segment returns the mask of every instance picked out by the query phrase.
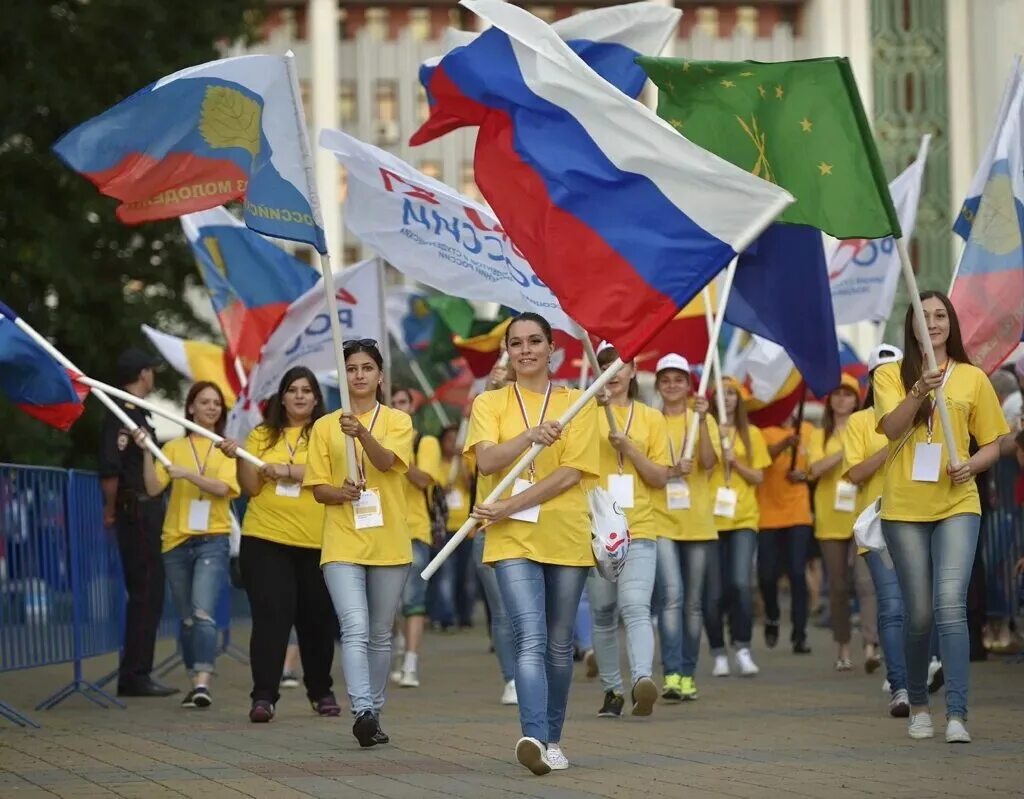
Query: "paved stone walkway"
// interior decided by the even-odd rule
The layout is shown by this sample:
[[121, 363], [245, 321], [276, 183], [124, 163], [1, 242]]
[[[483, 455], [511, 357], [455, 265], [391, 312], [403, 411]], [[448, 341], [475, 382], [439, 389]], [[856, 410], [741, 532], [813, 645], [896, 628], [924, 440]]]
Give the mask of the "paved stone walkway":
[[[827, 632], [813, 632], [814, 655], [796, 658], [785, 648], [755, 651], [763, 672], [755, 679], [710, 679], [706, 657], [699, 668], [700, 701], [671, 707], [659, 704], [651, 719], [597, 719], [602, 691], [578, 666], [563, 745], [572, 762], [571, 770], [535, 779], [514, 762], [513, 745], [520, 734], [515, 709], [499, 705], [500, 679], [483, 631], [428, 635], [422, 661], [420, 689], [391, 689], [384, 722], [393, 744], [361, 751], [351, 735], [348, 715], [332, 720], [313, 717], [301, 690], [285, 692], [274, 723], [259, 726], [247, 723], [248, 669], [232, 658], [222, 657], [214, 690], [216, 704], [208, 711], [184, 711], [175, 700], [131, 700], [127, 710], [102, 710], [77, 695], [50, 711], [28, 711], [71, 677], [69, 665], [0, 675], [0, 698], [41, 722], [42, 730], [22, 730], [0, 719], [0, 798], [51, 797], [274, 797], [506, 798], [647, 797], [836, 797], [857, 796], [967, 797], [1024, 795], [1024, 666], [1003, 658], [972, 666], [971, 728], [975, 744], [953, 747], [937, 739], [914, 743], [906, 737], [905, 722], [888, 717], [880, 676], [833, 673]], [[89, 661], [86, 677], [97, 677], [114, 665], [113, 657]], [[180, 669], [167, 680], [184, 688], [185, 673]], [[942, 702], [933, 703], [941, 721]]]

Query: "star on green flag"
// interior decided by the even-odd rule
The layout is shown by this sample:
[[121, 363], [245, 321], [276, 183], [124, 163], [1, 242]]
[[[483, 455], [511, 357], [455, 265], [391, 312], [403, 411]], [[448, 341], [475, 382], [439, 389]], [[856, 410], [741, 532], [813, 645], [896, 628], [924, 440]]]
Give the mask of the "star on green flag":
[[902, 235], [880, 160], [847, 59], [833, 58], [774, 63], [699, 61], [641, 56], [637, 62], [659, 88], [658, 114], [691, 141], [722, 158], [788, 190], [797, 200], [781, 214], [779, 221], [811, 225], [837, 238], [877, 238]]

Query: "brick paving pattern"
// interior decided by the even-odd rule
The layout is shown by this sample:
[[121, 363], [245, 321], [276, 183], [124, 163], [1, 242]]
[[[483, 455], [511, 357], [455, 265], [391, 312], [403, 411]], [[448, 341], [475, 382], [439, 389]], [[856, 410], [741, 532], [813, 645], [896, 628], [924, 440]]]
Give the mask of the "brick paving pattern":
[[[971, 746], [949, 746], [942, 739], [942, 702], [933, 702], [937, 738], [915, 743], [906, 737], [905, 721], [889, 718], [880, 675], [832, 672], [832, 646], [826, 631], [813, 631], [814, 655], [796, 658], [782, 644], [776, 651], [753, 650], [763, 672], [756, 678], [711, 679], [706, 655], [698, 670], [699, 702], [657, 707], [651, 719], [597, 719], [602, 690], [577, 666], [563, 746], [572, 763], [570, 770], [536, 779], [514, 761], [513, 746], [520, 733], [515, 708], [500, 706], [501, 680], [481, 628], [470, 632], [427, 635], [419, 689], [391, 688], [383, 722], [394, 743], [361, 751], [351, 734], [349, 716], [324, 720], [312, 715], [302, 690], [285, 691], [274, 722], [255, 726], [248, 722], [248, 667], [222, 656], [214, 688], [215, 706], [205, 712], [179, 709], [180, 698], [129, 700], [128, 710], [103, 710], [76, 696], [51, 711], [28, 711], [70, 677], [70, 665], [0, 675], [0, 697], [43, 724], [42, 730], [21, 730], [0, 719], [0, 798], [51, 797], [198, 797], [269, 797], [495, 798], [674, 797], [1004, 797], [1024, 794], [1024, 665], [1005, 658], [972, 665]], [[88, 662], [87, 675], [100, 675], [115, 664], [112, 656]], [[184, 689], [185, 673], [179, 668], [166, 681]], [[162, 641], [157, 655], [168, 654], [171, 645]]]

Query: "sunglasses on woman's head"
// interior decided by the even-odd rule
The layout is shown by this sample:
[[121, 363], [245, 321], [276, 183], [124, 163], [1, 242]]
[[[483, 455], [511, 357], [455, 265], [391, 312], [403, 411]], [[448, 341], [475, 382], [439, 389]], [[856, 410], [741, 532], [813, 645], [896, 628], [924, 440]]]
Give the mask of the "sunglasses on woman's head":
[[367, 339], [349, 340], [344, 342], [343, 346], [343, 350], [353, 349], [357, 347], [378, 347], [378, 342], [373, 339], [365, 338]]

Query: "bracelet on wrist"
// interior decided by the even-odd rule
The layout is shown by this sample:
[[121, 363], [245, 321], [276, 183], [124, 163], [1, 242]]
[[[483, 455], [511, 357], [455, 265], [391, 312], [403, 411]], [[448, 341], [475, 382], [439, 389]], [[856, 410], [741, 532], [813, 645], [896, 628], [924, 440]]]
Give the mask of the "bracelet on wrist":
[[913, 398], [921, 398], [921, 391], [919, 385], [919, 380], [912, 385], [910, 393]]

